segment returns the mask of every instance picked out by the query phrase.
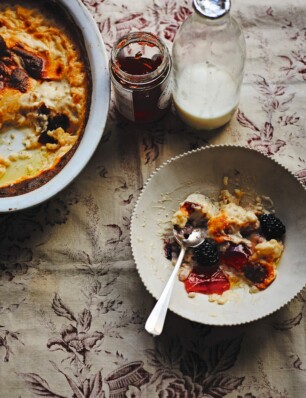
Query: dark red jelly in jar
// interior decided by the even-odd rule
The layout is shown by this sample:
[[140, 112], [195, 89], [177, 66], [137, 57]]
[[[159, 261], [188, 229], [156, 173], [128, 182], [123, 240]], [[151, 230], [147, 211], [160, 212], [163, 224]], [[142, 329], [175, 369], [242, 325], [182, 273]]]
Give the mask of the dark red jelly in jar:
[[167, 47], [157, 37], [150, 33], [146, 32], [133, 32], [123, 37], [115, 43], [111, 55], [111, 75], [114, 91], [116, 107], [120, 114], [130, 121], [139, 122], [151, 122], [156, 120], [163, 116], [169, 108], [171, 104], [171, 88], [170, 81], [171, 59]]

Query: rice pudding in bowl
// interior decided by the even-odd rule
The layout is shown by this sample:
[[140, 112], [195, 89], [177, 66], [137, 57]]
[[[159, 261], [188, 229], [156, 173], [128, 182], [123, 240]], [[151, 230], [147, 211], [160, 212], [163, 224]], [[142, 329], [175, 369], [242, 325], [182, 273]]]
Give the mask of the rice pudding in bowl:
[[[306, 284], [306, 269], [305, 265], [306, 251], [306, 209], [305, 205], [306, 195], [305, 189], [289, 170], [273, 159], [255, 150], [235, 145], [216, 145], [202, 148], [184, 153], [167, 161], [152, 174], [145, 184], [133, 212], [131, 224], [131, 247], [137, 270], [144, 285], [148, 291], [155, 299], [159, 298], [172, 272], [176, 254], [174, 250], [170, 251], [166, 255], [173, 256], [171, 261], [166, 258], [164, 249], [173, 246], [166, 245], [164, 241], [173, 238], [173, 217], [190, 194], [200, 193], [207, 198], [219, 209], [220, 203], [220, 192], [226, 190], [232, 195], [234, 202], [246, 210], [254, 211], [257, 218], [264, 213], [272, 213], [282, 221], [286, 228], [286, 233], [279, 239], [274, 239], [283, 245], [282, 254], [276, 265], [275, 280], [262, 290], [238, 275], [242, 283], [235, 282], [233, 269], [230, 289], [218, 294], [186, 293], [185, 282], [176, 281], [169, 305], [170, 310], [183, 318], [203, 324], [223, 326], [238, 325], [252, 322], [269, 315], [288, 304]], [[241, 231], [242, 238], [248, 238], [247, 231]], [[226, 241], [216, 246], [232, 244]], [[273, 238], [264, 237], [267, 242]], [[220, 305], [223, 300], [226, 304]]]
[[[180, 204], [179, 208], [174, 214], [171, 221], [175, 229], [186, 235], [190, 234], [194, 227], [203, 227], [206, 231], [206, 238], [200, 246], [187, 249], [184, 260], [178, 275], [179, 280], [184, 283], [186, 292], [192, 297], [197, 293], [211, 295], [210, 299], [224, 305], [229, 291], [244, 285], [248, 286], [250, 292], [254, 293], [265, 289], [275, 280], [277, 273], [277, 266], [284, 249], [283, 241], [286, 230], [285, 226], [280, 219], [275, 216], [271, 210], [266, 209], [260, 197], [256, 197], [254, 201], [242, 205], [244, 193], [238, 189], [232, 194], [226, 189], [221, 191], [219, 199], [215, 202], [199, 192], [190, 195]], [[175, 261], [179, 251], [179, 246], [172, 237], [165, 239], [165, 255], [170, 260]]]

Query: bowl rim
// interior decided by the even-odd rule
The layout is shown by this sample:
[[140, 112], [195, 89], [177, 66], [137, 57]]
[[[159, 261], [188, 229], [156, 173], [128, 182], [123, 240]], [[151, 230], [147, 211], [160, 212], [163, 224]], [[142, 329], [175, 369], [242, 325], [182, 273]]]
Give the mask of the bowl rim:
[[108, 63], [108, 57], [102, 36], [92, 15], [83, 3], [79, 0], [55, 0], [65, 8], [80, 30], [84, 40], [90, 68], [92, 83], [91, 101], [88, 118], [83, 135], [77, 148], [72, 157], [62, 169], [53, 177], [49, 181], [32, 191], [19, 195], [0, 198], [0, 213], [11, 212], [24, 209], [35, 206], [53, 197], [73, 181], [80, 173], [88, 163], [95, 151], [102, 137], [107, 120], [107, 117], [110, 104], [110, 81]]
[[[189, 156], [193, 154], [211, 149], [224, 148], [232, 149], [231, 148], [246, 150], [259, 154], [273, 162], [291, 175], [306, 193], [306, 188], [290, 169], [274, 159], [268, 156], [262, 151], [239, 144], [217, 144], [215, 145], [208, 145], [184, 152], [165, 161], [151, 173], [145, 182], [140, 192], [131, 215], [130, 239], [132, 256], [139, 276], [145, 288], [156, 301], [159, 298], [146, 283], [143, 278], [139, 265], [136, 260], [135, 248], [133, 244], [134, 238], [134, 232], [137, 215], [137, 210], [144, 193], [147, 187], [156, 174], [157, 174], [168, 165], [179, 159]], [[183, 315], [176, 310], [169, 306], [168, 309], [175, 314], [191, 321], [209, 325], [212, 326], [227, 326], [225, 327], [237, 326], [254, 322], [267, 317], [267, 316], [271, 315], [287, 305], [296, 298], [301, 291], [306, 287], [306, 280], [303, 286], [293, 296], [276, 308], [257, 317], [256, 318], [243, 321], [234, 321], [230, 323], [226, 322], [214, 322], [213, 318], [205, 323], [188, 316]]]

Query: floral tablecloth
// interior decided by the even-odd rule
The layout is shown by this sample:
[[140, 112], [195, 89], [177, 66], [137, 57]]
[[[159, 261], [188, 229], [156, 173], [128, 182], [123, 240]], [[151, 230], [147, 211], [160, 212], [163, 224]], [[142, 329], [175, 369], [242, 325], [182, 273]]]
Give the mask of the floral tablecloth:
[[[153, 338], [144, 331], [144, 323], [155, 302], [141, 283], [131, 253], [129, 231], [132, 211], [145, 179], [164, 161], [183, 152], [210, 144], [228, 143], [245, 145], [262, 151], [290, 169], [301, 181], [306, 183], [306, 4], [304, 0], [232, 0], [232, 14], [243, 27], [247, 45], [247, 61], [239, 109], [230, 123], [216, 133], [193, 132], [177, 118], [173, 110], [161, 120], [153, 125], [141, 126], [126, 123], [118, 118], [111, 103], [108, 121], [100, 144], [89, 164], [70, 186], [48, 202], [29, 210], [0, 215], [0, 398], [47, 397], [51, 398], [154, 397], [198, 398], [202, 397], [255, 398], [302, 398], [306, 396], [306, 290], [302, 291], [291, 303], [275, 313], [259, 321], [237, 327], [213, 327], [189, 322], [169, 312], [164, 332], [160, 337]], [[108, 52], [115, 40], [129, 31], [140, 30], [151, 31], [164, 39], [170, 49], [177, 29], [192, 10], [192, 0], [82, 0], [97, 22]]]

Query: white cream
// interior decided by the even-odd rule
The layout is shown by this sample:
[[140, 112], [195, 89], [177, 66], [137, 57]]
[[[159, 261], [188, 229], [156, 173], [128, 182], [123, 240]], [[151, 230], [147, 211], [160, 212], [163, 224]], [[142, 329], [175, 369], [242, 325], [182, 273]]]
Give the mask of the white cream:
[[279, 259], [283, 251], [283, 244], [274, 239], [271, 239], [271, 240], [260, 243], [255, 246], [255, 254], [256, 258], [267, 258], [271, 261], [275, 261]]
[[49, 49], [47, 45], [41, 41], [36, 39], [31, 35], [25, 32], [22, 32], [18, 33], [18, 39], [20, 42], [25, 44], [32, 49], [39, 51], [49, 51]]
[[201, 218], [205, 217], [207, 220], [216, 215], [218, 211], [217, 207], [212, 203], [210, 199], [203, 195], [199, 193], [194, 193], [189, 195], [183, 203], [180, 204], [181, 208], [173, 215], [172, 222], [173, 225], [178, 225], [181, 229], [185, 226], [188, 220], [190, 215], [188, 213], [184, 208], [184, 203], [189, 202], [195, 205], [194, 209], [193, 218]]
[[227, 221], [231, 228], [229, 229], [232, 231], [223, 232], [224, 237], [226, 237], [226, 241], [229, 241], [235, 244], [244, 243], [248, 246], [251, 246], [251, 242], [247, 239], [242, 236], [240, 232], [241, 228], [246, 228], [250, 226], [255, 230], [259, 227], [259, 222], [257, 216], [251, 211], [246, 210], [242, 207], [234, 203], [228, 203], [228, 204], [221, 206], [221, 208], [225, 215]]
[[[26, 32], [18, 32], [18, 43], [21, 43], [33, 50], [40, 52], [47, 52], [52, 53], [53, 58], [61, 58], [61, 60], [66, 62], [65, 54], [65, 50], [62, 45], [58, 45], [55, 39], [50, 40], [48, 44], [42, 41], [35, 38], [30, 34]], [[5, 28], [0, 28], [0, 33], [4, 40], [10, 40], [11, 37], [14, 37], [15, 33], [14, 29], [9, 29]]]
[[225, 69], [221, 69], [214, 65], [203, 63], [197, 63], [192, 65], [188, 65], [177, 78], [177, 87], [173, 94], [174, 100], [178, 113], [185, 122], [195, 128], [200, 129], [213, 129], [221, 126], [228, 122], [234, 113], [238, 103], [238, 94], [237, 85], [230, 74]]
[[230, 203], [223, 206], [222, 209], [226, 215], [227, 219], [232, 223], [238, 227], [246, 227], [251, 224], [255, 224], [259, 227], [259, 224], [257, 216], [251, 211], [246, 210], [242, 207], [234, 203]]
[[68, 80], [62, 80], [60, 81], [45, 81], [39, 85], [38, 84], [32, 92], [26, 93], [20, 97], [20, 103], [22, 107], [26, 108], [37, 107], [43, 103], [49, 108], [59, 110], [67, 108], [69, 109], [71, 104], [73, 103], [70, 90], [71, 90]]

